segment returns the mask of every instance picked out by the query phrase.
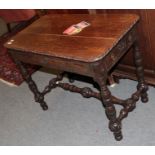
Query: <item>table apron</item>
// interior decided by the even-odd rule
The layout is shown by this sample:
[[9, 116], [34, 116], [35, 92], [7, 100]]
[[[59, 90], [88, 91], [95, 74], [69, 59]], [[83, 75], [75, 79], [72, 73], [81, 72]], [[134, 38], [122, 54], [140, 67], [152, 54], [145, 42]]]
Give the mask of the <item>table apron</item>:
[[19, 51], [10, 51], [13, 57], [25, 63], [32, 64], [48, 68], [55, 69], [62, 71], [65, 71], [79, 74], [92, 77], [93, 72], [91, 66], [89, 63], [82, 62], [70, 60], [53, 57], [51, 57], [35, 54], [27, 53], [23, 53]]

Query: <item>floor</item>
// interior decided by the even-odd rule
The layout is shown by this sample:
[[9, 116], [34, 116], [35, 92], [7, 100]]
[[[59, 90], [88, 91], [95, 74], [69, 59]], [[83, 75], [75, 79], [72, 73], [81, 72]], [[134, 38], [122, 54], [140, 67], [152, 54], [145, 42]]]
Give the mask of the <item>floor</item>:
[[[108, 122], [104, 112], [104, 110], [100, 101], [93, 98], [87, 99], [78, 94], [65, 91], [60, 88], [56, 88], [50, 93], [45, 98], [49, 106], [49, 110], [45, 112], [40, 107], [37, 103], [34, 102], [33, 97], [25, 82], [19, 87], [10, 87], [4, 83], [0, 82], [0, 145], [155, 145], [155, 123], [152, 121], [155, 120], [155, 101], [154, 96], [155, 92], [155, 88], [151, 87], [149, 89], [149, 103], [145, 104], [139, 101], [136, 108], [133, 112], [129, 114], [128, 118], [123, 120], [123, 131], [124, 139], [121, 141], [115, 141], [112, 134], [108, 128]], [[116, 96], [123, 98], [127, 98], [135, 89], [137, 82], [129, 80], [120, 80], [120, 84], [110, 89]], [[46, 73], [42, 71], [38, 71], [33, 75], [33, 79], [38, 83], [40, 89], [42, 89], [47, 83], [48, 85], [48, 80], [55, 76], [49, 73]], [[77, 81], [74, 83], [81, 87], [88, 86], [93, 87], [89, 84], [84, 82]], [[65, 78], [64, 81], [68, 81]]]

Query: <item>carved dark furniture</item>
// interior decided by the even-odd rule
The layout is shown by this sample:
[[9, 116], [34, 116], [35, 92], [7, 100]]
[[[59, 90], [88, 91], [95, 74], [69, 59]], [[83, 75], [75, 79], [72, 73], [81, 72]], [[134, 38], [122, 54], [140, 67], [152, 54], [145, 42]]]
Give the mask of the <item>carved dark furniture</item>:
[[[92, 10], [86, 9], [80, 10], [82, 9], [52, 9], [50, 10], [46, 10], [47, 13], [54, 14], [58, 13], [59, 14], [80, 14], [78, 13], [85, 14], [136, 14], [141, 17], [139, 18], [141, 19], [138, 25], [137, 29], [139, 41], [139, 47], [141, 51], [142, 56], [145, 56], [143, 63], [144, 68], [145, 80], [148, 84], [155, 86], [155, 43], [154, 45], [155, 39], [155, 9], [96, 9]], [[137, 80], [135, 66], [133, 60], [133, 54], [132, 49], [131, 47], [130, 52], [127, 52], [116, 67], [114, 71], [109, 77], [109, 81], [111, 84], [115, 82], [119, 82], [119, 80], [117, 79], [124, 78], [136, 80]]]
[[[71, 15], [47, 15], [42, 17], [10, 40], [5, 45], [6, 47], [13, 50], [11, 53], [19, 67], [31, 91], [34, 93], [35, 101], [40, 103], [42, 109], [47, 111], [48, 107], [44, 100], [44, 96], [54, 88], [59, 87], [72, 92], [76, 92], [87, 98], [94, 97], [102, 101], [107, 116], [109, 120], [109, 128], [114, 134], [116, 140], [122, 140], [121, 124], [122, 120], [134, 109], [139, 98], [141, 97], [142, 102], [148, 102], [147, 92], [148, 88], [144, 80], [142, 60], [138, 45], [136, 33], [136, 28], [139, 18], [137, 15], [130, 14], [92, 15], [77, 15], [73, 14]], [[134, 49], [134, 61], [136, 66], [138, 82], [137, 91], [132, 94], [130, 98], [123, 100], [117, 98], [112, 95], [106, 85], [106, 82], [108, 77], [108, 73], [127, 51], [132, 45]], [[41, 92], [38, 90], [37, 86], [25, 69], [22, 62], [44, 66], [60, 70], [62, 73], [50, 81], [48, 86]], [[63, 77], [63, 71], [85, 75], [91, 77], [96, 81], [100, 88], [100, 92], [95, 92], [89, 88], [82, 88], [66, 83], [62, 83], [61, 81]], [[62, 35], [62, 33], [66, 28], [83, 20], [91, 23], [91, 25], [78, 34], [71, 36]], [[118, 116], [116, 114], [115, 104], [121, 105], [123, 107]]]

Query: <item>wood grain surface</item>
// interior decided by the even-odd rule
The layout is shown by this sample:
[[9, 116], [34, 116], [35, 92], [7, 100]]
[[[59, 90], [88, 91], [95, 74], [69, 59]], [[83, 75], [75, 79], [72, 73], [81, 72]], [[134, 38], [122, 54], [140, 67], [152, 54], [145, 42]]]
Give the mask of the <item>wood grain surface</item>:
[[[69, 59], [77, 60], [85, 62], [91, 62], [96, 61], [103, 58], [109, 52], [111, 48], [117, 44], [118, 40], [120, 40], [128, 31], [138, 21], [139, 17], [133, 14], [103, 14], [99, 15], [77, 14], [69, 14], [71, 15], [65, 14], [62, 15], [58, 14], [54, 14], [52, 15], [46, 15], [42, 17], [17, 35], [9, 40], [5, 45], [8, 48], [14, 49], [23, 52], [37, 53], [38, 54], [47, 55], [53, 57], [57, 57]], [[63, 31], [70, 26], [78, 23], [82, 21], [88, 21], [91, 25], [83, 30], [79, 33], [75, 35], [70, 36], [66, 35], [63, 35]], [[12, 41], [10, 45], [10, 40], [14, 40]]]

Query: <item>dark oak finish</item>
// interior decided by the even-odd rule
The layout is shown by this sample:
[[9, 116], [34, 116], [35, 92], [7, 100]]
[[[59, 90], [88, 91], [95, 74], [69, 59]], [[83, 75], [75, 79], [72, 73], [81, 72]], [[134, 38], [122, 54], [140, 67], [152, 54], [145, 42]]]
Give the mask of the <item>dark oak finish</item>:
[[[44, 110], [49, 109], [44, 100], [44, 96], [54, 88], [59, 87], [72, 92], [76, 92], [87, 98], [94, 97], [102, 101], [107, 117], [109, 120], [109, 128], [114, 134], [116, 140], [121, 140], [122, 138], [121, 126], [123, 118], [127, 117], [128, 113], [134, 109], [138, 100], [141, 97], [142, 102], [148, 102], [147, 92], [148, 88], [144, 80], [143, 68], [141, 55], [138, 47], [138, 43], [136, 31], [136, 26], [138, 22], [139, 18], [137, 15], [131, 14], [121, 14], [85, 15], [79, 14], [77, 15], [73, 14], [71, 15], [47, 15], [41, 18], [9, 40], [5, 45], [8, 49], [14, 49], [11, 53], [22, 72], [23, 76], [28, 84], [31, 91], [34, 93], [35, 101], [39, 103]], [[132, 96], [124, 101], [113, 96], [106, 85], [106, 82], [108, 78], [109, 71], [113, 68], [133, 45], [134, 51], [134, 60], [137, 71], [138, 82], [137, 91], [131, 95]], [[25, 69], [22, 63], [23, 62], [29, 63], [60, 70], [62, 73], [55, 78], [51, 80], [42, 92], [38, 90], [37, 86]], [[59, 82], [62, 80], [64, 71], [92, 77], [99, 86], [101, 91], [95, 92], [89, 88], [80, 88], [74, 85]], [[91, 25], [78, 34], [71, 36], [63, 35], [62, 33], [66, 28], [83, 20], [91, 23]], [[115, 104], [123, 106], [117, 118]]]
[[[133, 13], [139, 15], [141, 20], [140, 21], [138, 25], [138, 32], [140, 47], [141, 52], [143, 57], [145, 57], [144, 62], [143, 60], [144, 66], [145, 79], [148, 84], [155, 85], [155, 51], [155, 43], [154, 45], [155, 39], [155, 9], [107, 9], [87, 10], [88, 9], [83, 10], [75, 9], [66, 9], [64, 10], [46, 10], [47, 13], [56, 14], [54, 13], [64, 14], [68, 14], [73, 13], [77, 14], [81, 13], [86, 14], [116, 14], [120, 13], [123, 14]], [[109, 79], [112, 83], [117, 80], [118, 83], [118, 78], [127, 78], [135, 80], [137, 80], [135, 66], [133, 60], [133, 52], [128, 52], [123, 58], [120, 62], [115, 70], [112, 74]]]

